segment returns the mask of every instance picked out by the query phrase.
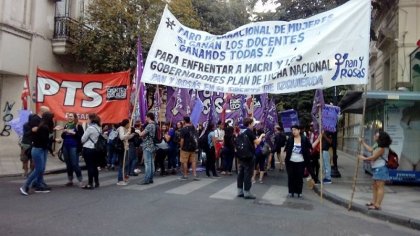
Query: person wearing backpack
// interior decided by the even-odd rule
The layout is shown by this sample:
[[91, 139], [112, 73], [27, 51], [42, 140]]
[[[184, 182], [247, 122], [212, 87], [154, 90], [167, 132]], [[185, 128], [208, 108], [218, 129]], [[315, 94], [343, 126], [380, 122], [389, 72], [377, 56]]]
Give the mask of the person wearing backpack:
[[[255, 152], [256, 161], [255, 163], [255, 167], [252, 179], [252, 183], [256, 182], [257, 173], [259, 172], [259, 183], [263, 185], [263, 179], [265, 171], [265, 164], [271, 151], [267, 142], [266, 142], [264, 138], [257, 146]], [[264, 131], [265, 130], [261, 129], [257, 131], [257, 136], [262, 136], [260, 135], [264, 134]]]
[[[215, 128], [214, 124], [211, 123], [207, 125], [207, 129], [205, 133], [207, 133], [207, 142], [208, 148], [206, 147], [207, 150], [206, 155], [206, 175], [210, 178], [220, 178], [217, 173], [215, 165], [216, 159], [216, 148], [217, 139], [215, 136]], [[210, 172], [212, 172], [212, 176], [211, 177]]]
[[75, 173], [77, 178], [79, 182], [79, 186], [82, 187], [82, 181], [83, 179], [81, 170], [79, 164], [79, 156], [78, 147], [84, 132], [83, 128], [78, 122], [77, 114], [73, 112], [67, 114], [67, 122], [64, 127], [61, 137], [63, 141], [63, 154], [65, 159], [66, 167], [67, 171], [68, 181], [64, 186], [73, 186], [73, 172]]
[[190, 120], [190, 117], [187, 116], [183, 118], [185, 124], [184, 125], [180, 132], [180, 148], [181, 146], [180, 155], [180, 159], [182, 166], [183, 175], [180, 180], [188, 180], [188, 163], [191, 163], [191, 165], [193, 176], [193, 180], [199, 180], [196, 170], [197, 158], [197, 154], [196, 152], [198, 148], [198, 136], [196, 128], [193, 125]]
[[143, 141], [141, 145], [143, 149], [143, 153], [145, 169], [144, 181], [138, 184], [144, 185], [153, 184], [154, 164], [153, 158], [157, 149], [157, 145], [156, 147], [154, 140], [156, 135], [156, 130], [155, 117], [153, 113], [149, 112], [146, 116], [146, 120], [147, 124], [145, 128], [140, 134], [141, 137], [143, 137]]
[[[124, 119], [120, 124], [120, 128], [119, 126], [117, 130], [118, 134], [119, 135], [115, 138], [121, 140], [123, 144], [123, 150], [119, 152], [118, 153], [118, 168], [117, 185], [124, 186], [128, 184], [128, 179], [129, 155], [128, 157], [129, 144], [128, 140], [134, 137], [135, 133], [131, 133], [130, 124], [128, 123], [130, 123], [128, 119]], [[123, 169], [124, 167], [124, 172], [125, 176], [123, 176]]]
[[112, 124], [109, 129], [108, 134], [107, 156], [108, 160], [107, 159], [108, 163], [107, 168], [109, 170], [115, 170], [115, 165], [118, 159], [118, 154], [114, 147], [114, 140], [115, 142], [117, 135], [118, 137], [118, 132], [115, 126], [117, 126]]
[[378, 147], [374, 150], [372, 155], [368, 157], [362, 155], [358, 155], [358, 159], [365, 161], [370, 161], [371, 163], [372, 171], [373, 175], [372, 176], [373, 181], [372, 188], [372, 194], [373, 194], [371, 202], [366, 204], [369, 210], [380, 210], [382, 201], [384, 197], [384, 189], [385, 181], [389, 180], [389, 171], [386, 165], [386, 160], [388, 160], [388, 155], [390, 151], [389, 147], [391, 146], [392, 140], [389, 135], [385, 132], [382, 131], [378, 133], [377, 139], [377, 143]]
[[235, 143], [236, 155], [239, 161], [239, 171], [237, 179], [238, 197], [242, 197], [246, 199], [254, 199], [257, 197], [251, 193], [250, 190], [252, 186], [252, 182], [251, 181], [253, 174], [255, 159], [255, 147], [260, 144], [260, 143], [265, 136], [265, 134], [263, 134], [257, 138], [253, 132], [254, 122], [253, 118], [246, 117], [243, 121], [243, 129], [241, 129], [240, 133], [236, 139]]
[[83, 143], [83, 149], [82, 154], [85, 161], [88, 174], [88, 183], [81, 188], [91, 190], [94, 188], [93, 181], [95, 181], [95, 188], [99, 187], [99, 175], [97, 167], [99, 162], [98, 157], [98, 153], [95, 148], [95, 145], [98, 140], [100, 135], [102, 134], [100, 117], [96, 113], [92, 113], [88, 115], [88, 126], [80, 141]]

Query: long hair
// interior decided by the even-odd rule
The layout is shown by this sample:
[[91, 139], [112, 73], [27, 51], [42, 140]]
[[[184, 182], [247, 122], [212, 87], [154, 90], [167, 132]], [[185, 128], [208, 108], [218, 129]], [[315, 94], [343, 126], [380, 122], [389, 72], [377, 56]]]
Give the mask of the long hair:
[[88, 117], [91, 122], [91, 123], [96, 124], [100, 127], [101, 127], [101, 120], [99, 116], [95, 113], [90, 113], [88, 116]]
[[377, 142], [379, 147], [386, 148], [387, 148], [392, 144], [392, 140], [388, 134], [388, 133], [381, 131], [380, 130], [378, 140]]

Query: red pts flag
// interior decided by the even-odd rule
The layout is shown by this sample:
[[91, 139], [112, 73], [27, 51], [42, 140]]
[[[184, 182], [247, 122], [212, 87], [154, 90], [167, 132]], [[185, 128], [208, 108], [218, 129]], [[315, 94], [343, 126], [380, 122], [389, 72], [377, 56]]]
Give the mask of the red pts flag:
[[36, 105], [38, 110], [40, 106], [48, 106], [55, 115], [56, 120], [65, 120], [68, 112], [75, 112], [81, 121], [87, 121], [89, 113], [95, 113], [99, 115], [102, 123], [117, 123], [129, 117], [130, 97], [130, 86], [129, 71], [104, 74], [68, 74], [45, 71], [38, 69], [37, 73], [36, 90]]
[[26, 76], [23, 88], [21, 95], [22, 106], [24, 110], [27, 110], [28, 108], [28, 98], [30, 95], [29, 85], [29, 81], [28, 76]]

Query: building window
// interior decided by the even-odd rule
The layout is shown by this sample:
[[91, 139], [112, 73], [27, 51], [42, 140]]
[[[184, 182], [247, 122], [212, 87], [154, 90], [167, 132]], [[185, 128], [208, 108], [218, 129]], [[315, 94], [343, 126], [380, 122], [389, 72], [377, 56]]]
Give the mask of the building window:
[[371, 90], [375, 90], [376, 89], [376, 85], [375, 74], [373, 73], [372, 72], [370, 81], [371, 85]]
[[70, 24], [71, 24], [75, 22], [71, 17], [71, 0], [62, 0], [56, 2], [55, 15], [54, 39], [69, 39], [71, 38], [70, 31]]

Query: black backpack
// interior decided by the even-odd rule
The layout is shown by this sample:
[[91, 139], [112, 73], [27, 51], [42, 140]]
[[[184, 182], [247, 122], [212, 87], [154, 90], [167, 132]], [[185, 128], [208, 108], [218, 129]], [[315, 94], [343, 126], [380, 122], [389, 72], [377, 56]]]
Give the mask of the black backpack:
[[154, 126], [155, 124], [155, 132], [153, 138], [152, 136], [153, 142], [156, 145], [162, 142], [162, 138], [159, 136], [161, 136], [159, 130], [160, 132], [160, 128], [159, 127], [155, 122]]
[[199, 149], [200, 149], [205, 152], [206, 152], [206, 153], [210, 151], [210, 148], [208, 142], [208, 136], [209, 132], [205, 132], [198, 140], [198, 145]]
[[194, 152], [198, 147], [198, 143], [197, 132], [194, 127], [195, 126], [188, 126], [184, 128], [186, 133], [184, 135], [184, 141], [182, 149], [183, 151]]
[[254, 153], [253, 149], [251, 145], [253, 145], [249, 139], [245, 132], [241, 132], [235, 140], [235, 142], [236, 156], [241, 160], [250, 160], [253, 158], [254, 154]]
[[95, 127], [94, 127], [98, 132], [99, 133], [97, 142], [95, 143], [89, 136], [89, 138], [94, 144], [95, 150], [100, 153], [103, 154], [107, 152], [107, 140], [99, 130]]

